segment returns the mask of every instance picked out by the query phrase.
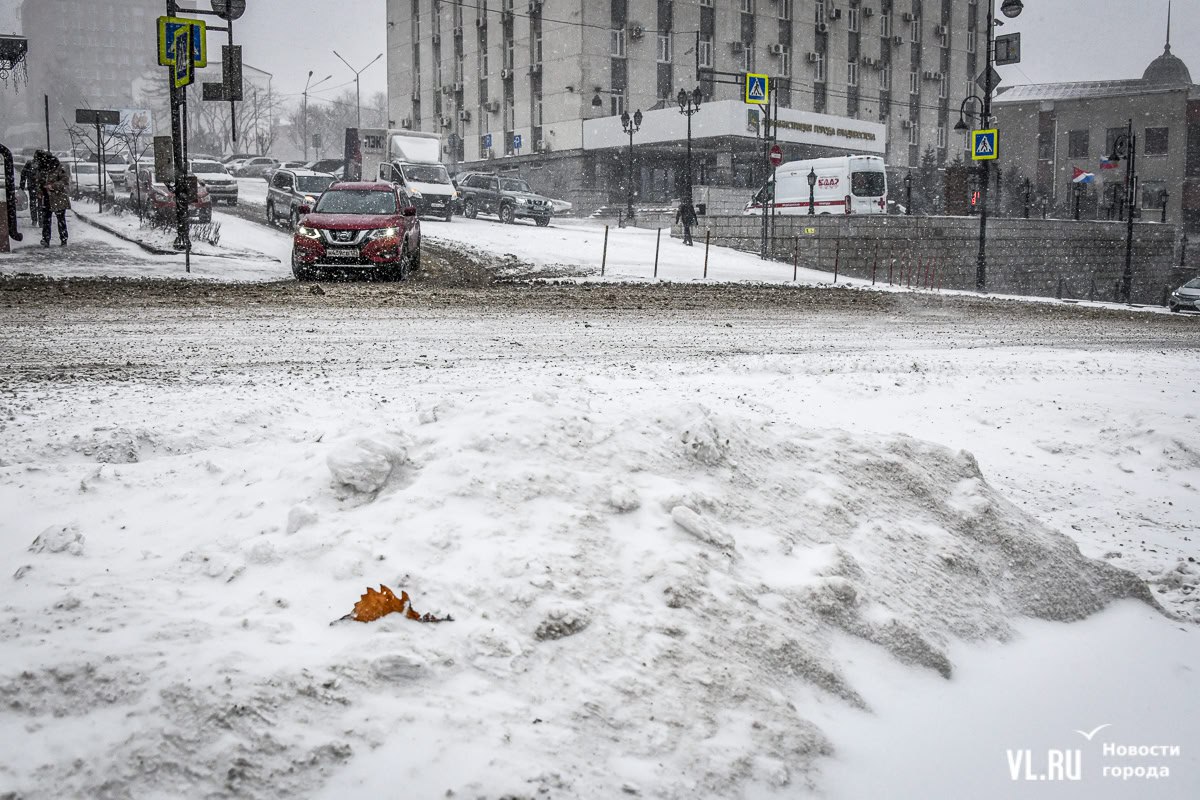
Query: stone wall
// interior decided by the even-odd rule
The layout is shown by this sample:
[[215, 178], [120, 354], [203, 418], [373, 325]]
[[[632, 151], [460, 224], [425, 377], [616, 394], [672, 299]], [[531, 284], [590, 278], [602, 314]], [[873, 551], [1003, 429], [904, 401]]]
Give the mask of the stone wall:
[[[770, 252], [773, 258], [832, 273], [835, 268], [842, 275], [887, 283], [890, 272], [893, 283], [931, 284], [946, 289], [975, 290], [979, 225], [977, 217], [873, 216], [828, 216], [776, 216]], [[1124, 269], [1126, 227], [1124, 223], [988, 218], [986, 288], [990, 293], [1113, 300]], [[1178, 227], [1153, 223], [1134, 223], [1132, 302], [1160, 304], [1166, 287], [1174, 288], [1189, 277], [1189, 269], [1178, 266]], [[711, 215], [701, 220], [698, 240], [710, 229], [713, 244], [760, 253], [761, 216]], [[675, 224], [671, 235], [681, 236], [681, 228]]]

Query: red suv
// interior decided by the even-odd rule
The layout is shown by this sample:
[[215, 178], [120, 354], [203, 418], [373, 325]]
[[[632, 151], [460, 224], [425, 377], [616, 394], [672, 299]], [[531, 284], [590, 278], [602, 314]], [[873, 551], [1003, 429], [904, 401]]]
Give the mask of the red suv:
[[416, 209], [392, 183], [343, 182], [332, 184], [321, 196], [315, 208], [300, 206], [299, 211], [303, 216], [294, 234], [292, 270], [298, 280], [312, 280], [320, 268], [367, 272], [389, 279], [404, 280], [408, 273], [420, 267], [420, 224]]

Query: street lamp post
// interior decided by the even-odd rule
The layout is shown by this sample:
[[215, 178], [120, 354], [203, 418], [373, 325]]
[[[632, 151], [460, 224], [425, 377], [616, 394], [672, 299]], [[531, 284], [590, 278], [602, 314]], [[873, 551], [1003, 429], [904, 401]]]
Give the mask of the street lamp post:
[[639, 108], [631, 118], [627, 111], [623, 111], [620, 117], [624, 131], [629, 135], [628, 164], [627, 207], [627, 219], [631, 224], [634, 220], [633, 193], [633, 136], [640, 128], [643, 116]]
[[1126, 171], [1124, 201], [1126, 209], [1126, 244], [1125, 265], [1122, 277], [1121, 290], [1122, 298], [1125, 303], [1131, 302], [1132, 281], [1132, 258], [1133, 224], [1135, 213], [1135, 198], [1134, 194], [1136, 178], [1135, 174], [1137, 138], [1133, 131], [1132, 119], [1128, 119], [1126, 132], [1115, 138], [1109, 160], [1117, 164], [1123, 156], [1126, 160]]
[[810, 190], [809, 194], [808, 215], [815, 215], [815, 188], [817, 181], [817, 176], [815, 172], [815, 168], [810, 168], [810, 172], [807, 177], [808, 185]]
[[365, 66], [359, 70], [355, 70], [335, 49], [333, 52], [355, 75], [357, 116], [357, 127], [361, 131], [362, 127], [361, 110], [360, 74], [383, 57], [383, 53], [381, 53]]
[[308, 162], [308, 154], [309, 136], [307, 120], [307, 99], [309, 90], [332, 78], [331, 74], [312, 84], [311, 79], [314, 73], [309, 69], [305, 88], [302, 94], [303, 101], [302, 106], [302, 112], [304, 148], [304, 160]]
[[906, 195], [906, 200], [905, 215], [911, 215], [912, 211], [912, 190], [913, 182], [911, 172], [906, 174], [904, 180], [904, 184]]
[[686, 201], [689, 205], [693, 203], [693, 180], [691, 150], [691, 117], [699, 111], [702, 98], [701, 88], [696, 87], [691, 93], [684, 89], [679, 90], [676, 99], [680, 109], [680, 113], [687, 117], [687, 131], [686, 168], [687, 172]]

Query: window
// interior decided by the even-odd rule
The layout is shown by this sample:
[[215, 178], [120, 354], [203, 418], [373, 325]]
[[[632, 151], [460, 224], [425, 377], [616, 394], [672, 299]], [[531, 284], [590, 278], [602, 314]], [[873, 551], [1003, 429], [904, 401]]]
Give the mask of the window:
[[1108, 128], [1106, 131], [1106, 141], [1104, 151], [1102, 155], [1106, 157], [1112, 154], [1117, 138], [1125, 136], [1126, 132], [1126, 127], [1122, 126], [1117, 128]]
[[740, 67], [743, 72], [753, 72], [755, 69], [753, 44], [741, 43], [740, 48]]
[[541, 67], [543, 61], [543, 39], [540, 29], [533, 37], [532, 46], [532, 65]]
[[947, 128], [943, 125], [939, 125], [937, 129], [937, 148], [945, 148], [947, 145]]
[[891, 84], [892, 70], [890, 65], [881, 68], [879, 72], [879, 87], [881, 91], [887, 91], [891, 89]]
[[880, 26], [880, 34], [882, 38], [891, 38], [892, 35], [891, 14], [881, 14], [879, 22]]
[[672, 48], [671, 35], [668, 33], [659, 33], [657, 36], [657, 59], [658, 63], [670, 63], [672, 60]]
[[975, 30], [972, 29], [967, 31], [966, 42], [966, 48], [968, 53], [976, 53], [976, 41], [977, 35]]
[[713, 7], [713, 0], [699, 0], [699, 5], [703, 7]]
[[623, 28], [610, 30], [610, 55], [615, 58], [622, 58], [626, 57], [626, 32]]
[[754, 0], [740, 0], [740, 9], [743, 14], [754, 14]]
[[908, 130], [908, 144], [911, 146], [915, 146], [919, 143], [918, 128], [917, 124], [913, 121]]
[[919, 17], [913, 19], [910, 25], [910, 41], [913, 43], [920, 43], [921, 39], [921, 21]]
[[712, 35], [702, 35], [699, 44], [699, 62], [701, 67], [713, 68], [713, 39]]
[[859, 66], [857, 61], [852, 60], [847, 63], [847, 85], [853, 87], [858, 86], [858, 80]]
[[822, 24], [826, 22], [826, 5], [824, 0], [816, 0], [815, 7], [815, 24]]
[[1151, 209], [1158, 210], [1162, 209], [1169, 196], [1165, 196], [1167, 191], [1164, 183], [1160, 182], [1145, 182], [1141, 184], [1142, 196], [1141, 207], [1144, 209]]
[[1068, 158], [1087, 158], [1089, 154], [1089, 150], [1090, 130], [1074, 130], [1069, 132], [1068, 137]]
[[783, 77], [789, 77], [791, 74], [791, 51], [789, 45], [781, 45], [780, 60], [780, 75]]
[[860, 9], [857, 7], [851, 7], [847, 9], [847, 23], [848, 31], [852, 33], [856, 33], [860, 31]]
[[910, 94], [915, 95], [919, 93], [919, 73], [915, 71], [910, 71]]
[[1145, 128], [1145, 147], [1144, 151], [1145, 155], [1164, 155], [1168, 154], [1169, 129], [1165, 127]]
[[787, 21], [792, 19], [792, 0], [777, 0], [778, 8], [778, 19]]
[[939, 80], [939, 99], [948, 99], [948, 78], [943, 74]]
[[822, 53], [818, 53], [814, 62], [814, 82], [825, 82], [826, 78], [826, 70], [825, 55]]

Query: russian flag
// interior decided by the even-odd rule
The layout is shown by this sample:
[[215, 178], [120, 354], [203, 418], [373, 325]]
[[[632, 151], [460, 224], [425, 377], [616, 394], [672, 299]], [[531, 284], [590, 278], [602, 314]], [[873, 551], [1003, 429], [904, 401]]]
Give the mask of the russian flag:
[[1084, 171], [1077, 167], [1073, 167], [1073, 183], [1082, 184], [1092, 183], [1095, 179], [1095, 175], [1092, 173]]
[[1101, 157], [1100, 161], [1100, 165], [1101, 169], [1115, 169], [1118, 167], [1118, 163], [1112, 161], [1106, 157]]

